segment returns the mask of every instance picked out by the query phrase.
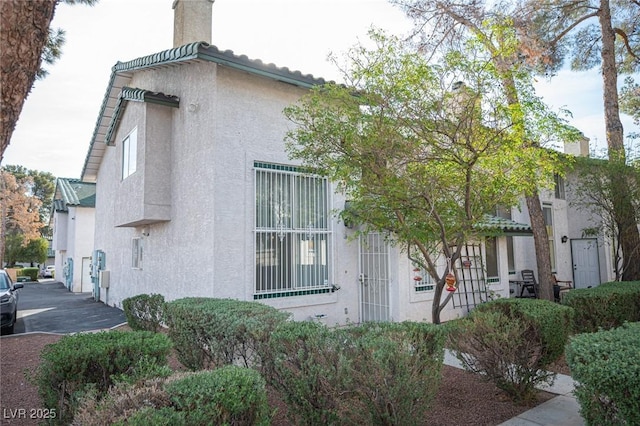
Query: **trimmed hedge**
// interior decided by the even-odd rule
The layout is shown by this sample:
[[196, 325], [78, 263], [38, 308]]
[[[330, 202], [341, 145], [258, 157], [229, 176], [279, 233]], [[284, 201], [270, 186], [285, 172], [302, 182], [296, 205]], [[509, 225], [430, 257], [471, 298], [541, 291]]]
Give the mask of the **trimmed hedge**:
[[260, 348], [267, 345], [270, 335], [277, 326], [288, 320], [290, 314], [260, 303], [225, 299], [203, 298], [183, 298], [165, 304], [166, 318], [170, 336], [175, 345], [178, 358], [183, 365], [192, 370], [198, 370], [236, 363], [249, 367], [259, 368], [262, 363], [260, 355], [266, 352]]
[[600, 329], [608, 329], [621, 326], [625, 321], [632, 322], [640, 322], [640, 282], [615, 282], [605, 283], [593, 288], [585, 289], [577, 289], [567, 292], [561, 304], [574, 308], [575, 312], [575, 326], [578, 333], [594, 332]]
[[574, 379], [578, 382], [575, 390], [575, 394], [581, 406], [581, 413], [588, 425], [640, 425], [640, 322], [626, 324], [615, 329], [577, 335], [572, 338], [566, 348], [566, 358]]
[[322, 324], [310, 322], [291, 322], [282, 325], [273, 333], [270, 349], [272, 355], [270, 368], [266, 369], [268, 382], [283, 395], [294, 424], [423, 424], [428, 417], [428, 410], [438, 388], [444, 352], [444, 335], [441, 328], [432, 324], [407, 322], [401, 323], [375, 323], [330, 330]]
[[100, 399], [115, 382], [125, 380], [134, 381], [138, 378], [144, 378], [164, 372], [162, 367], [167, 365], [167, 358], [172, 345], [167, 336], [149, 332], [125, 332], [111, 331], [88, 334], [81, 334], [65, 336], [57, 342], [46, 346], [41, 354], [41, 362], [33, 377], [46, 408], [56, 408], [57, 417], [56, 422], [60, 424], [69, 424], [77, 407], [79, 398], [86, 392], [91, 391]]
[[467, 318], [459, 320], [447, 327], [449, 331], [449, 345], [465, 368], [495, 383], [497, 387], [507, 392], [515, 402], [525, 402], [534, 397], [536, 385], [542, 383], [552, 383], [556, 374], [546, 371], [546, 367], [558, 359], [563, 355], [566, 342], [572, 330], [573, 309], [546, 300], [528, 299], [498, 299], [478, 306]]
[[185, 414], [186, 424], [193, 425], [213, 424], [218, 425], [269, 425], [271, 420], [264, 379], [256, 370], [229, 365], [214, 370], [199, 372], [171, 382], [166, 385], [166, 390], [176, 411], [180, 412]]
[[26, 276], [30, 278], [30, 281], [37, 281], [39, 273], [39, 268], [35, 267], [26, 267], [28, 268], [23, 268], [17, 271], [17, 276]]
[[92, 426], [115, 425], [194, 425], [269, 425], [272, 417], [268, 403], [265, 382], [257, 371], [241, 367], [225, 366], [218, 369], [195, 372], [183, 372], [174, 374], [168, 377], [150, 379], [130, 384], [119, 383], [112, 387], [102, 399], [84, 398], [72, 425]]
[[138, 331], [143, 330], [156, 332], [160, 330], [164, 321], [164, 310], [165, 300], [163, 296], [159, 294], [141, 294], [123, 300], [123, 310], [127, 319], [128, 325], [134, 330]]

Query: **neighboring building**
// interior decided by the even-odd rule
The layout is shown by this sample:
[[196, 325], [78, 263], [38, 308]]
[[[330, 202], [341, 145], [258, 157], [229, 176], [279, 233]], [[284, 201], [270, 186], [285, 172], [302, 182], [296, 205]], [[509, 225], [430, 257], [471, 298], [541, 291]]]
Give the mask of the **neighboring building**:
[[[292, 125], [283, 115], [283, 110], [324, 80], [220, 50], [208, 44], [211, 36], [211, 1], [175, 1], [175, 48], [126, 62], [118, 62], [113, 68], [82, 173], [82, 182], [95, 182], [96, 195], [92, 277], [97, 298], [110, 305], [121, 306], [123, 299], [142, 293], [159, 293], [169, 300], [191, 296], [255, 300], [293, 313], [296, 320], [318, 319], [330, 325], [375, 320], [430, 320], [434, 286], [425, 273], [411, 264], [406, 253], [392, 247], [378, 233], [355, 239], [355, 231], [338, 220], [332, 212], [343, 209], [346, 202], [327, 179], [306, 174], [286, 154], [283, 138]], [[477, 304], [494, 296], [509, 297], [509, 280], [522, 269], [536, 267], [527, 214], [513, 211], [513, 218], [490, 218], [489, 226], [503, 230], [499, 237], [468, 245], [460, 265], [459, 289], [441, 317], [443, 321], [464, 315]], [[554, 219], [567, 213], [566, 202], [553, 202]], [[565, 234], [559, 218], [554, 223], [554, 242]], [[558, 260], [559, 277], [568, 273], [566, 263]], [[566, 250], [555, 250], [556, 256], [567, 256]]]
[[95, 216], [95, 201], [96, 187], [95, 183], [82, 182], [77, 179], [70, 179], [58, 178], [56, 182], [51, 219], [53, 231], [53, 239], [50, 247], [55, 253], [55, 279], [63, 283], [72, 292], [91, 292], [93, 288], [90, 275], [91, 256], [94, 242]]

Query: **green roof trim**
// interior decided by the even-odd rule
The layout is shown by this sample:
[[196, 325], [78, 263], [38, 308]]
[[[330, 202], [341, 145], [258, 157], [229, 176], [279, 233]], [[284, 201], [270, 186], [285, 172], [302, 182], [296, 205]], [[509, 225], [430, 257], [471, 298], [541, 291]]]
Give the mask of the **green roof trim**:
[[126, 101], [131, 101], [152, 103], [160, 105], [179, 108], [179, 98], [176, 96], [168, 95], [158, 92], [154, 92], [147, 90], [128, 87], [124, 86], [121, 91], [113, 111], [112, 118], [107, 129], [104, 140], [106, 145], [113, 146], [112, 138], [118, 127], [122, 116], [126, 107]]
[[68, 206], [89, 207], [95, 207], [96, 191], [96, 187], [95, 183], [83, 182], [77, 179], [58, 178], [56, 184], [56, 189], [54, 199], [54, 210], [60, 212], [68, 212]]
[[[299, 71], [292, 71], [285, 67], [278, 67], [273, 64], [266, 64], [259, 60], [253, 60], [244, 55], [237, 55], [231, 50], [222, 51], [216, 47], [205, 42], [195, 42], [125, 62], [118, 62], [114, 65], [92, 137], [81, 175], [83, 180], [94, 182], [97, 178], [97, 172], [106, 148], [118, 123], [119, 118], [118, 114], [122, 114], [123, 107], [120, 92], [131, 80], [135, 72], [140, 70], [182, 65], [195, 61], [207, 61], [300, 87], [309, 88], [327, 83], [324, 79], [315, 77], [309, 74], [304, 75]], [[149, 92], [144, 95], [145, 102], [151, 102], [153, 97]], [[136, 91], [132, 96], [141, 96]], [[165, 96], [162, 101], [168, 100]]]
[[507, 235], [508, 236], [531, 236], [533, 232], [530, 225], [516, 222], [509, 219], [491, 215], [485, 215], [482, 221], [476, 224], [475, 229], [482, 232], [495, 236]]

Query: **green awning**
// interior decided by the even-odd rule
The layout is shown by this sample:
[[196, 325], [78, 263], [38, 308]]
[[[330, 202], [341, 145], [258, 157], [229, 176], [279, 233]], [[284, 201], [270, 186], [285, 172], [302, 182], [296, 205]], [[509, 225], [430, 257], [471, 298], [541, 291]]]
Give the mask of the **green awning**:
[[478, 231], [485, 232], [490, 235], [499, 236], [503, 235], [510, 236], [531, 236], [533, 232], [530, 225], [516, 222], [509, 219], [491, 215], [485, 215], [483, 221], [478, 223], [475, 227]]

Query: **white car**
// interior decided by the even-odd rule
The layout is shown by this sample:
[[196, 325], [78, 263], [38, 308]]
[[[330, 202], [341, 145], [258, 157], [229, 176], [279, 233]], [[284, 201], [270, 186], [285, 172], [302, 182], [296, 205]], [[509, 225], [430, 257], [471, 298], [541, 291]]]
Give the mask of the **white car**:
[[55, 266], [53, 265], [48, 265], [43, 272], [43, 278], [54, 278], [55, 274]]

